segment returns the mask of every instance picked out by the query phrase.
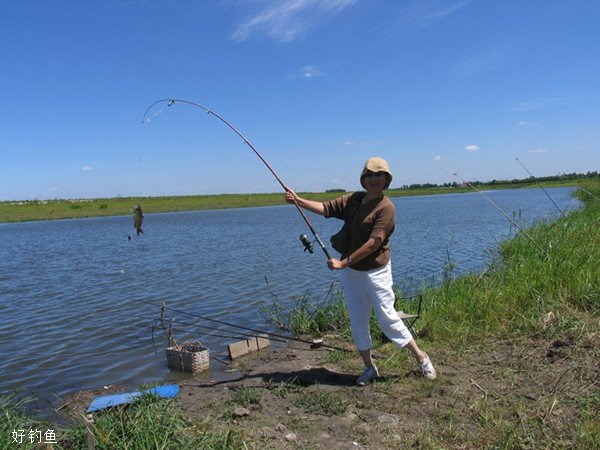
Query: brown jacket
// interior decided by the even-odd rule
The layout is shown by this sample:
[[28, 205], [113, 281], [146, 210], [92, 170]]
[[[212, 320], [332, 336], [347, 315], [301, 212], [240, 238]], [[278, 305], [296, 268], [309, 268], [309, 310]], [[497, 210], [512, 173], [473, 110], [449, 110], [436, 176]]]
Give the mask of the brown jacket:
[[325, 213], [325, 218], [334, 217], [346, 221], [351, 220], [349, 231], [350, 240], [347, 253], [342, 255], [341, 259], [345, 258], [364, 244], [372, 237], [379, 237], [382, 241], [381, 246], [369, 256], [349, 267], [353, 269], [363, 271], [375, 269], [387, 264], [390, 259], [389, 238], [394, 230], [394, 221], [395, 209], [388, 197], [384, 196], [361, 205], [360, 203], [365, 193], [361, 192], [355, 192], [324, 203]]

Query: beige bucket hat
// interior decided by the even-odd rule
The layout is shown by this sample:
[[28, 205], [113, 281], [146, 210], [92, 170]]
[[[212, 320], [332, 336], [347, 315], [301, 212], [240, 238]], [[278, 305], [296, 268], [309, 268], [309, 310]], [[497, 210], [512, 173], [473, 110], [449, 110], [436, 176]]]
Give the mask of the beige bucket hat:
[[360, 177], [360, 182], [362, 187], [366, 189], [364, 182], [364, 176], [368, 171], [373, 172], [386, 172], [386, 184], [384, 189], [387, 189], [391, 183], [393, 176], [389, 168], [388, 164], [386, 160], [380, 157], [373, 157], [368, 159], [365, 163], [362, 171]]

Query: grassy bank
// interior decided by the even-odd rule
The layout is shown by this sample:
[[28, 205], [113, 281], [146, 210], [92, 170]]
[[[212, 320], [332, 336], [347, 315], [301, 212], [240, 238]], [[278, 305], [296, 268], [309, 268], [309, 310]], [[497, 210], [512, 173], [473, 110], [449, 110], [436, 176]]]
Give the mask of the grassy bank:
[[[528, 229], [528, 235], [541, 246], [545, 253], [522, 234], [501, 244], [497, 258], [483, 273], [453, 277], [450, 268], [442, 285], [422, 288], [423, 304], [422, 317], [416, 324], [416, 333], [425, 349], [446, 363], [446, 370], [475, 377], [445, 385], [425, 430], [406, 442], [406, 447], [431, 448], [600, 448], [600, 264], [600, 183], [586, 184], [585, 189], [577, 194], [586, 206], [551, 224], [541, 223]], [[340, 299], [333, 296], [332, 301], [312, 308], [302, 297], [292, 312], [279, 317], [278, 321], [290, 329], [306, 333], [327, 332], [348, 339], [348, 320]], [[385, 371], [408, 371], [412, 362], [401, 356], [393, 345], [380, 340], [376, 348], [384, 360], [377, 364]], [[343, 354], [335, 353], [331, 361], [343, 368], [358, 371], [360, 366]], [[398, 300], [397, 309], [415, 311], [413, 300]], [[465, 394], [462, 390], [477, 389], [481, 397]], [[372, 317], [373, 336], [379, 335], [376, 323]], [[469, 433], [458, 432], [460, 426], [469, 428]], [[388, 393], [395, 388], [384, 386]], [[429, 388], [420, 384], [417, 389]], [[448, 402], [447, 408], [439, 406]]]
[[[441, 287], [424, 289], [424, 319], [421, 325], [423, 333], [433, 340], [444, 342], [449, 333], [460, 340], [470, 341], [484, 334], [498, 333], [508, 337], [511, 333], [538, 334], [550, 337], [567, 333], [576, 333], [568, 339], [578, 339], [579, 329], [586, 326], [584, 317], [598, 317], [600, 310], [600, 267], [596, 262], [600, 260], [600, 200], [580, 191], [578, 195], [585, 203], [585, 208], [574, 212], [550, 225], [541, 223], [528, 229], [528, 234], [546, 253], [541, 252], [531, 241], [521, 234], [516, 238], [502, 243], [497, 260], [481, 274], [474, 274], [452, 279], [451, 274]], [[592, 190], [598, 198], [598, 188]]]
[[[453, 277], [450, 269], [441, 286], [423, 288], [423, 315], [414, 328], [421, 347], [429, 353], [439, 370], [439, 378], [432, 383], [414, 374], [414, 361], [381, 339], [376, 345], [377, 363], [385, 378], [363, 389], [350, 387], [362, 364], [354, 352], [327, 352], [324, 369], [314, 369], [316, 382], [297, 381], [306, 374], [308, 351], [297, 354], [298, 370], [291, 371], [289, 382], [261, 382], [241, 387], [201, 386], [181, 394], [177, 402], [147, 398], [128, 408], [119, 408], [96, 415], [94, 434], [97, 448], [241, 449], [246, 448], [349, 448], [353, 445], [374, 448], [566, 448], [589, 449], [600, 448], [600, 264], [600, 183], [584, 187], [598, 198], [578, 192], [586, 207], [554, 223], [534, 225], [527, 232], [545, 250], [545, 254], [522, 235], [502, 244], [496, 261], [482, 273]], [[347, 345], [350, 341], [346, 314], [340, 294], [335, 292], [322, 301], [301, 296], [294, 311], [282, 311], [275, 303], [269, 310], [280, 325], [311, 336], [322, 335]], [[0, 414], [10, 420], [0, 430], [9, 437], [13, 427], [28, 427], [30, 422], [8, 399], [0, 402]], [[85, 428], [77, 419], [71, 427], [61, 430], [58, 448], [85, 448]], [[415, 305], [404, 299], [398, 308], [409, 312]], [[350, 378], [349, 383], [328, 381], [327, 374], [333, 374], [334, 380]], [[261, 372], [272, 373], [278, 370], [268, 365]]]
[[[284, 205], [284, 197], [282, 193], [263, 193], [261, 194], [234, 194], [160, 197], [123, 197], [99, 199], [8, 201], [0, 202], [0, 223], [7, 222], [16, 222], [109, 216], [130, 215], [133, 207], [137, 202], [141, 205], [144, 213], [152, 213], [251, 207]], [[423, 189], [390, 189], [387, 193], [390, 197], [429, 195], [467, 192], [472, 190], [467, 187], [435, 187]], [[338, 192], [325, 192], [323, 193], [300, 193], [304, 198], [325, 201], [342, 195]], [[538, 187], [537, 183], [528, 184], [524, 183], [517, 184], [497, 184], [492, 189], [507, 189], [533, 187]], [[577, 182], [546, 182], [542, 184], [546, 187], [570, 186]]]

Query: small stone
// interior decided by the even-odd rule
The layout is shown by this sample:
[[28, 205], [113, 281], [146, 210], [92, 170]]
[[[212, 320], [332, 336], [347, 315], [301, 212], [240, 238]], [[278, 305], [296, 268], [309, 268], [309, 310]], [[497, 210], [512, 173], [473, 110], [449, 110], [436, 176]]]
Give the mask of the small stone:
[[323, 343], [323, 339], [317, 338], [319, 339], [313, 339], [313, 340], [310, 346], [311, 349], [314, 349], [322, 347]]
[[546, 325], [551, 324], [555, 322], [556, 318], [555, 314], [551, 311], [550, 310], [542, 319], [542, 323]]
[[250, 415], [250, 411], [247, 408], [239, 407], [234, 410], [234, 415], [237, 417], [241, 417], [248, 416]]
[[278, 423], [275, 428], [276, 428], [277, 431], [282, 432], [287, 430], [287, 427], [284, 425], [280, 423]]
[[377, 418], [380, 423], [392, 424], [396, 424], [399, 420], [397, 416], [390, 414], [383, 414]]
[[297, 437], [298, 436], [294, 433], [290, 433], [286, 435], [285, 438], [288, 441], [292, 441], [296, 439]]

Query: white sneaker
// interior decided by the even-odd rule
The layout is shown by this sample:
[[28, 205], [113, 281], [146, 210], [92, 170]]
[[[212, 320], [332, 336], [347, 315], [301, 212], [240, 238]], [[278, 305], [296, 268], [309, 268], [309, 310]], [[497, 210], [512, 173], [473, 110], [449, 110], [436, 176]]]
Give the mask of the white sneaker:
[[375, 366], [371, 367], [365, 367], [365, 368], [361, 376], [357, 379], [356, 383], [360, 386], [364, 386], [379, 377], [378, 368]]
[[437, 374], [435, 369], [428, 356], [426, 358], [421, 364], [421, 369], [423, 374], [427, 379], [432, 380], [436, 379]]

